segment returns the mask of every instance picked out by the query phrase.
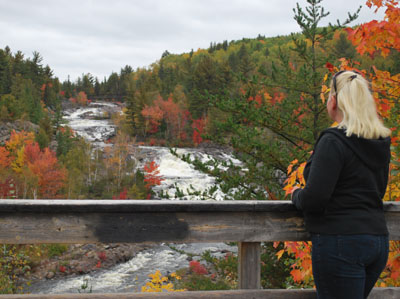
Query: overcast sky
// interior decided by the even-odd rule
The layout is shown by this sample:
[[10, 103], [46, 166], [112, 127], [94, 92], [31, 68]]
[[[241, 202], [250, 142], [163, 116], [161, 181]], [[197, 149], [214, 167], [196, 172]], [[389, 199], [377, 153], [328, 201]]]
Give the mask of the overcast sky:
[[[299, 28], [293, 18], [293, 9], [298, 1], [303, 8], [306, 4], [306, 0], [0, 0], [0, 47], [9, 46], [14, 54], [18, 50], [22, 51], [26, 57], [32, 57], [32, 51], [38, 51], [42, 56], [44, 65], [48, 64], [54, 71], [55, 75], [63, 82], [69, 74], [72, 81], [84, 73], [90, 73], [102, 80], [113, 71], [119, 72], [122, 67], [129, 65], [135, 68], [148, 66], [159, 59], [165, 50], [178, 54], [208, 47], [211, 42], [220, 42], [256, 37], [260, 34], [269, 37], [297, 32]], [[321, 25], [325, 25], [338, 19], [343, 20], [347, 17], [347, 12], [355, 12], [359, 5], [363, 6], [359, 18], [354, 24], [367, 22], [373, 19], [382, 19], [383, 10], [376, 15], [365, 4], [366, 0], [326, 0], [321, 3], [330, 14]]]

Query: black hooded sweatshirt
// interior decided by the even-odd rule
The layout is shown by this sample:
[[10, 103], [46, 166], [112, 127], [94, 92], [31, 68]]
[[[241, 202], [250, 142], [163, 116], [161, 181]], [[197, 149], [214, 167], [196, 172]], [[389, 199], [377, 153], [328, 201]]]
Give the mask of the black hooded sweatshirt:
[[390, 155], [390, 137], [377, 139], [369, 139], [359, 138], [354, 135], [347, 137], [343, 129], [330, 128], [322, 132], [315, 146], [314, 151], [307, 163], [304, 170], [304, 176], [306, 183], [305, 189], [298, 189], [293, 193], [292, 200], [296, 207], [304, 212], [306, 228], [310, 233], [333, 234], [370, 234], [387, 235], [388, 232], [384, 215], [382, 199], [386, 190], [388, 178]]

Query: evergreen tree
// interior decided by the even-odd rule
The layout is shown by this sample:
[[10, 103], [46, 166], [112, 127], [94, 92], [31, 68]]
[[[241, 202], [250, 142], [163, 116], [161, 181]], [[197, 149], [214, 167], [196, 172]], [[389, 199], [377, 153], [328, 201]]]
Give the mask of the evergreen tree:
[[11, 88], [11, 94], [15, 97], [17, 104], [18, 110], [20, 111], [20, 115], [24, 114], [24, 113], [28, 115], [31, 122], [38, 124], [43, 115], [43, 111], [42, 106], [40, 102], [40, 96], [39, 92], [35, 87], [30, 79], [24, 79], [21, 75], [17, 74], [14, 80], [13, 84]]
[[80, 90], [80, 91], [84, 91], [88, 97], [93, 95], [94, 93], [94, 87], [93, 85], [95, 80], [93, 76], [89, 73], [82, 75], [82, 86]]
[[94, 87], [94, 94], [96, 97], [100, 96], [101, 88], [101, 86], [99, 82], [97, 77], [96, 76]]
[[112, 97], [117, 97], [121, 96], [120, 81], [120, 79], [117, 73], [113, 72], [109, 77], [106, 84], [105, 85], [105, 90], [106, 94]]
[[347, 34], [345, 32], [341, 32], [339, 36], [339, 38], [336, 42], [334, 46], [334, 54], [339, 58], [345, 57], [349, 59], [353, 59], [355, 57], [356, 53], [356, 52], [355, 48], [347, 38]]
[[0, 49], [0, 95], [2, 94], [6, 94], [10, 92], [11, 83], [10, 64], [10, 57], [8, 56], [4, 50]]
[[218, 91], [221, 86], [221, 78], [218, 73], [218, 65], [209, 55], [205, 55], [200, 58], [200, 60], [195, 67], [193, 73], [193, 83], [192, 96], [189, 102], [190, 108], [191, 113], [194, 118], [200, 118], [205, 116], [207, 112], [208, 108], [208, 103], [207, 94], [214, 95], [218, 94]]
[[247, 78], [250, 76], [250, 72], [254, 69], [254, 65], [252, 61], [248, 51], [245, 43], [243, 43], [240, 48], [237, 54], [238, 60], [238, 71], [242, 74]]
[[[234, 157], [242, 161], [242, 165], [236, 165], [232, 162], [219, 162], [215, 160], [205, 163], [198, 160], [191, 162], [189, 157], [181, 157], [186, 161], [193, 164], [200, 170], [216, 177], [216, 182], [229, 199], [254, 199], [283, 198], [282, 186], [288, 165], [294, 159], [305, 160], [321, 130], [330, 124], [324, 112], [325, 106], [320, 97], [321, 86], [328, 71], [324, 67], [329, 58], [324, 50], [326, 42], [336, 27], [318, 28], [319, 21], [328, 15], [320, 5], [321, 0], [309, 0], [305, 13], [299, 4], [295, 10], [295, 19], [302, 30], [302, 35], [291, 35], [294, 46], [289, 52], [283, 49], [279, 51], [279, 61], [274, 63], [271, 77], [261, 80], [256, 77], [247, 80], [245, 76], [238, 83], [241, 91], [237, 93], [228, 92], [224, 97], [220, 95], [211, 97], [212, 106], [225, 113], [224, 120], [215, 124], [214, 134], [206, 136], [214, 142], [233, 148]], [[248, 57], [244, 43], [238, 52], [241, 62]], [[347, 24], [357, 17], [357, 13], [349, 16], [349, 18], [343, 25]], [[209, 193], [204, 195], [209, 196], [217, 189], [211, 188]]]

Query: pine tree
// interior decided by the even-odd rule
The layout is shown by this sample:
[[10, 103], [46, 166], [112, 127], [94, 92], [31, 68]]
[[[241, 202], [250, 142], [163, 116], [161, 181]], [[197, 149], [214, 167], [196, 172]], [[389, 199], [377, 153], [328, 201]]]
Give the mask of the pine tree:
[[[214, 134], [205, 136], [214, 142], [231, 147], [236, 158], [243, 162], [240, 166], [230, 162], [220, 162], [213, 160], [207, 163], [196, 160], [192, 163], [188, 157], [181, 157], [186, 161], [195, 165], [198, 169], [215, 177], [217, 183], [228, 199], [262, 199], [283, 197], [282, 186], [289, 163], [294, 159], [305, 160], [321, 130], [330, 124], [324, 112], [325, 106], [321, 99], [321, 86], [328, 71], [324, 66], [329, 60], [329, 56], [324, 49], [326, 41], [337, 27], [319, 28], [318, 24], [327, 14], [320, 5], [321, 0], [309, 0], [306, 12], [298, 5], [294, 11], [296, 20], [302, 31], [302, 35], [294, 34], [290, 37], [294, 45], [290, 50], [283, 49], [279, 50], [279, 61], [274, 63], [271, 76], [264, 79], [242, 76], [239, 82], [239, 93], [229, 91], [224, 97], [220, 95], [211, 97], [211, 105], [225, 114], [223, 121], [214, 123]], [[249, 57], [244, 43], [237, 54], [241, 58], [238, 65]], [[349, 16], [344, 25], [356, 18], [357, 13]], [[210, 194], [217, 189], [211, 187]], [[246, 71], [242, 68], [242, 73], [246, 75]]]

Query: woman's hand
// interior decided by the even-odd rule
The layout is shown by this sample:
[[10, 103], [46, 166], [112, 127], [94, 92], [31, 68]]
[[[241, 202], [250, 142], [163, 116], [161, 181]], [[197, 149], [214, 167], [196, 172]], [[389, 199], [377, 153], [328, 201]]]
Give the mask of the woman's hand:
[[298, 186], [297, 186], [293, 187], [293, 189], [291, 191], [291, 200], [293, 198], [293, 194], [295, 190], [300, 189], [300, 187]]

